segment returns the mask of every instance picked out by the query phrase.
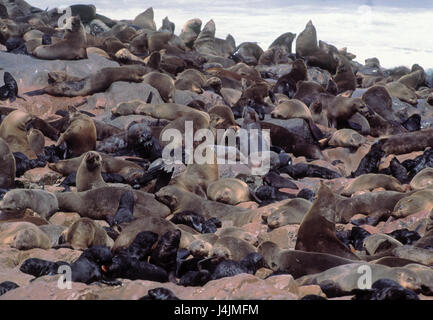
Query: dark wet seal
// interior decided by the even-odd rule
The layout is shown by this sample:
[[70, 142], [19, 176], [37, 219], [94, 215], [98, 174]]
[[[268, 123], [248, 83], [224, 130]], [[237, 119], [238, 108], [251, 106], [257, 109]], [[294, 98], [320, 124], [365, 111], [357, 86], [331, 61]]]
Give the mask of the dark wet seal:
[[400, 163], [396, 157], [394, 157], [391, 161], [389, 167], [378, 172], [384, 174], [391, 175], [397, 179], [401, 184], [405, 184], [409, 182], [407, 169]]
[[260, 186], [254, 193], [257, 198], [261, 201], [260, 206], [264, 206], [271, 203], [281, 201], [286, 199], [295, 198], [295, 196], [291, 194], [285, 193], [280, 191], [276, 188], [271, 186]]
[[137, 300], [180, 300], [173, 292], [168, 289], [164, 288], [155, 288], [150, 290], [149, 290], [147, 295], [140, 298]]
[[21, 176], [27, 171], [34, 168], [39, 167], [45, 167], [46, 163], [46, 160], [41, 156], [36, 159], [29, 160], [27, 156], [24, 154], [20, 152], [14, 152], [13, 154], [15, 159], [16, 165], [16, 177], [20, 177]]
[[304, 163], [300, 163], [290, 166], [286, 166], [278, 170], [282, 173], [286, 173], [295, 179], [300, 179], [306, 177], [316, 177], [326, 179], [334, 179], [339, 178], [342, 176], [336, 172], [326, 168], [315, 165], [308, 164]]
[[9, 281], [5, 281], [1, 283], [0, 284], [0, 296], [11, 290], [15, 289], [19, 287], [16, 283]]
[[162, 235], [155, 248], [152, 252], [150, 258], [149, 262], [166, 270], [173, 281], [176, 268], [177, 256], [177, 251], [179, 246], [181, 234], [180, 229], [175, 231], [169, 231]]
[[198, 271], [189, 271], [184, 274], [180, 279], [178, 284], [184, 286], [203, 286], [212, 279], [210, 272], [206, 270], [202, 270]]
[[308, 200], [308, 201], [313, 202], [314, 200], [315, 194], [312, 190], [305, 188], [300, 191], [299, 192], [296, 196], [298, 198], [302, 198]]
[[416, 231], [410, 231], [406, 228], [403, 229], [397, 230], [396, 230], [388, 234], [390, 236], [394, 238], [400, 242], [404, 245], [411, 245], [416, 243], [421, 237]]
[[426, 149], [423, 154], [419, 156], [412, 160], [410, 159], [406, 160], [401, 164], [405, 167], [408, 172], [408, 181], [412, 180], [413, 177], [419, 172], [425, 168], [429, 167], [433, 167], [433, 149]]
[[202, 215], [195, 212], [186, 210], [175, 214], [170, 221], [176, 224], [181, 224], [186, 225], [192, 228], [201, 233], [215, 233], [218, 227], [221, 227], [221, 222], [218, 218], [213, 218], [206, 220]]
[[405, 122], [402, 123], [403, 127], [409, 131], [409, 132], [418, 131], [421, 129], [421, 116], [418, 114], [413, 114], [412, 116], [408, 118]]
[[118, 209], [113, 217], [109, 217], [108, 220], [109, 225], [112, 227], [123, 223], [127, 223], [133, 221], [134, 217], [133, 216], [135, 200], [134, 199], [134, 195], [132, 191], [129, 190], [122, 194], [122, 195], [119, 201], [119, 205]]
[[[7, 99], [8, 97], [10, 102], [13, 102], [18, 98], [25, 100], [24, 98], [18, 95], [18, 85], [16, 81], [13, 77], [9, 72], [5, 72], [4, 75], [4, 85], [2, 88], [6, 87], [6, 88], [8, 92]], [[4, 94], [4, 92], [2, 95], [3, 98]], [[2, 91], [6, 90], [2, 89]]]
[[37, 258], [30, 258], [25, 260], [20, 267], [21, 272], [35, 276], [36, 278], [47, 275], [54, 275], [58, 274], [58, 270], [60, 266], [65, 265], [69, 266], [69, 263], [63, 261], [53, 262]]
[[296, 184], [290, 180], [280, 176], [277, 172], [273, 171], [271, 171], [264, 177], [263, 181], [268, 185], [278, 188], [288, 188], [297, 190], [298, 188]]
[[381, 158], [386, 154], [382, 149], [382, 142], [377, 142], [371, 146], [370, 150], [361, 161], [356, 171], [352, 173], [350, 177], [355, 178], [361, 175], [371, 173], [378, 173], [378, 169], [380, 162]]
[[418, 296], [414, 291], [407, 289], [403, 288], [400, 284], [392, 280], [388, 279], [379, 279], [373, 283], [372, 288], [363, 290], [358, 289], [352, 290], [351, 294], [356, 294], [351, 300], [420, 300]]
[[212, 274], [212, 279], [214, 280], [226, 277], [230, 277], [239, 274], [244, 273], [253, 274], [260, 268], [264, 266], [264, 260], [262, 255], [258, 253], [252, 252], [254, 253], [250, 253], [239, 262], [231, 260], [227, 260], [220, 262], [217, 266], [215, 270]]

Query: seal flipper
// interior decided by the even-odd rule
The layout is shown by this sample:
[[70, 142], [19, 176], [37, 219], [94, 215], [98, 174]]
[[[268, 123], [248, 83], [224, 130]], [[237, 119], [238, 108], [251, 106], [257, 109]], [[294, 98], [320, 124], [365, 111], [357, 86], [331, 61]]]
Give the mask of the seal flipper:
[[24, 93], [25, 95], [32, 96], [42, 95], [47, 93], [45, 89], [38, 89], [40, 90], [36, 90]]
[[308, 119], [308, 123], [311, 131], [313, 135], [316, 140], [320, 140], [323, 139], [324, 135], [322, 132], [312, 119], [310, 119], [312, 118]]
[[149, 104], [151, 103], [153, 97], [153, 93], [151, 90], [147, 98], [146, 103]]

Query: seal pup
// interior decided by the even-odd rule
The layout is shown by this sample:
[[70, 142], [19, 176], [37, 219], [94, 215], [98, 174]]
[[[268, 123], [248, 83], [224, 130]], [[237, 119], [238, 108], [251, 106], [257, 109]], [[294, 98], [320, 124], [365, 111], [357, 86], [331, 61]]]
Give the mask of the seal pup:
[[348, 249], [335, 235], [336, 205], [336, 199], [333, 193], [325, 184], [321, 183], [317, 192], [316, 199], [310, 209], [304, 217], [299, 228], [296, 243], [295, 250], [326, 253], [353, 260], [359, 260], [359, 258]]
[[107, 186], [107, 185], [102, 177], [101, 173], [102, 161], [102, 157], [97, 152], [93, 151], [88, 151], [84, 156], [80, 165], [77, 171], [76, 180], [77, 191], [79, 192], [97, 188]]

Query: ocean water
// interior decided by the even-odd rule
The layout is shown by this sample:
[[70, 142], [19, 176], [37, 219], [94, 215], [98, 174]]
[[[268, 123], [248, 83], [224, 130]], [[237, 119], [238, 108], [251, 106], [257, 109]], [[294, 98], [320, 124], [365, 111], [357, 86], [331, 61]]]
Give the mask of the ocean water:
[[[179, 34], [185, 21], [191, 18], [200, 18], [204, 24], [212, 18], [216, 25], [216, 36], [223, 39], [230, 33], [235, 39], [237, 44], [247, 41], [257, 42], [264, 50], [281, 34], [287, 32], [300, 33], [311, 18], [316, 28], [318, 38], [334, 45], [338, 48], [346, 47], [357, 56], [356, 60], [362, 63], [369, 57], [378, 57], [382, 66], [388, 68], [401, 65], [410, 66], [416, 62], [426, 69], [433, 68], [433, 0], [414, 1], [362, 0], [352, 1], [330, 0], [266, 0], [234, 1], [226, 0], [164, 0], [154, 1], [132, 0], [96, 0], [82, 3], [93, 3], [97, 8], [97, 12], [113, 19], [131, 19], [152, 5], [154, 10], [157, 27], [161, 26], [163, 18], [167, 16], [176, 26], [175, 34]], [[43, 9], [47, 8], [62, 7], [81, 2], [61, 0], [29, 0], [29, 4]]]

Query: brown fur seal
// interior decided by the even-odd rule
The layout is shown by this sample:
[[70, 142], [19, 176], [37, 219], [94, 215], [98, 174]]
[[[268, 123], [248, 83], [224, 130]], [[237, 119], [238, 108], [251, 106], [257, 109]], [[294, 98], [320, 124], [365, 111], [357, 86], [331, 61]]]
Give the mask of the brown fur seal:
[[400, 122], [398, 118], [394, 113], [392, 107], [392, 99], [385, 87], [381, 86], [373, 86], [366, 91], [362, 96], [362, 99], [368, 106], [370, 108], [379, 115], [386, 120], [396, 125]]
[[176, 89], [181, 90], [187, 90], [195, 92], [199, 94], [203, 92], [202, 88], [204, 84], [205, 86], [206, 81], [206, 77], [199, 71], [195, 69], [187, 69], [177, 75], [176, 79], [175, 84]]
[[96, 138], [97, 140], [96, 128], [92, 118], [80, 112], [75, 108], [71, 106], [70, 111], [70, 120], [69, 125], [65, 132], [61, 134], [56, 144], [58, 146], [65, 142], [72, 155], [79, 156], [87, 151], [94, 150], [96, 146]]
[[326, 253], [354, 260], [360, 259], [348, 249], [335, 235], [335, 225], [336, 203], [334, 194], [327, 186], [321, 183], [314, 202], [310, 209], [304, 217], [299, 228], [297, 238], [295, 249], [305, 251]]
[[42, 155], [44, 154], [45, 140], [45, 138], [43, 134], [40, 130], [36, 129], [31, 129], [27, 138], [30, 146], [37, 156]]
[[113, 240], [109, 237], [104, 229], [97, 223], [91, 219], [87, 218], [81, 218], [76, 221], [66, 230], [64, 234], [65, 242], [70, 245], [73, 249], [78, 250], [84, 250], [93, 246], [98, 245], [102, 245], [111, 248], [114, 244]]
[[402, 83], [398, 82], [390, 82], [392, 83], [387, 83], [385, 86], [386, 90], [388, 91], [390, 95], [396, 98], [413, 105], [417, 104], [417, 97], [414, 90], [411, 89]]
[[339, 122], [347, 121], [349, 119], [357, 112], [364, 114], [368, 112], [368, 107], [362, 99], [358, 98], [349, 98], [341, 96], [334, 96], [327, 94], [321, 94], [313, 103], [310, 108], [314, 121], [331, 128], [337, 128]]
[[0, 224], [0, 243], [4, 245], [9, 245], [20, 250], [27, 250], [35, 248], [47, 249], [51, 248], [51, 242], [48, 236], [34, 224], [27, 222], [12, 222]]
[[210, 116], [210, 124], [213, 128], [218, 129], [227, 129], [231, 128], [235, 129], [239, 127], [239, 126], [235, 120], [231, 108], [223, 105], [217, 105], [208, 110], [208, 112]]
[[337, 147], [350, 147], [357, 148], [361, 145], [366, 142], [366, 138], [361, 135], [357, 132], [353, 130], [349, 129], [342, 129], [333, 133], [328, 143], [330, 146]]
[[[177, 119], [172, 121], [164, 127], [160, 133], [159, 140], [162, 147], [166, 147], [169, 143], [172, 147], [172, 149], [176, 149], [176, 147], [180, 147], [182, 145], [185, 145], [185, 127], [187, 121], [191, 121], [193, 126], [193, 132], [194, 136], [199, 129], [208, 129], [210, 124], [209, 117], [207, 117], [201, 113], [195, 112], [191, 112]], [[183, 138], [181, 143], [179, 146], [175, 141], [170, 142], [170, 136], [166, 137], [166, 131], [171, 129], [175, 129], [182, 133]]]
[[258, 242], [257, 236], [256, 236], [252, 233], [244, 230], [244, 229], [237, 227], [227, 227], [223, 228], [219, 228], [215, 234], [219, 237], [226, 237], [228, 236], [237, 238], [245, 241], [251, 244], [252, 245], [256, 245]]
[[186, 191], [174, 185], [169, 185], [159, 190], [155, 195], [157, 200], [168, 206], [171, 210], [173, 214], [184, 211], [189, 211], [198, 212], [207, 219], [214, 217], [221, 219], [234, 219], [237, 214], [241, 214], [248, 211], [248, 210], [213, 201], [206, 200], [191, 192]]
[[412, 179], [410, 183], [411, 188], [417, 190], [427, 188], [432, 188], [433, 186], [433, 168], [424, 168], [424, 169], [417, 173]]
[[133, 101], [120, 103], [117, 107], [112, 110], [113, 115], [125, 115], [134, 114], [145, 115], [160, 119], [174, 120], [179, 118], [189, 113], [194, 112], [199, 113], [206, 117], [209, 117], [207, 113], [197, 110], [188, 106], [173, 103], [169, 103], [153, 104], [143, 102], [138, 100]]
[[0, 137], [0, 188], [9, 188], [13, 186], [16, 172], [16, 166], [15, 159], [9, 148], [8, 144]]
[[[99, 153], [102, 157], [102, 172], [109, 173], [115, 173], [119, 174], [123, 176], [128, 183], [142, 176], [144, 172], [143, 168], [134, 162], [116, 158], [110, 156], [105, 154]], [[84, 154], [79, 157], [69, 159], [65, 160], [61, 160], [56, 163], [52, 163], [48, 164], [49, 168], [64, 175], [69, 175], [77, 172], [80, 165], [84, 156]]]
[[64, 96], [68, 97], [85, 96], [100, 92], [103, 92], [110, 87], [112, 83], [117, 81], [140, 82], [143, 80], [143, 76], [148, 71], [146, 67], [135, 65], [130, 66], [112, 67], [103, 68], [95, 73], [83, 78], [74, 78], [55, 82], [40, 90], [38, 90], [27, 93], [29, 95], [34, 95], [46, 93], [55, 96]]
[[311, 20], [307, 23], [307, 24], [305, 28], [298, 36], [296, 40], [296, 54], [300, 56], [304, 56], [305, 57], [311, 55], [316, 51], [318, 50], [317, 41], [317, 35], [316, 30]]
[[293, 95], [293, 99], [297, 99], [303, 101], [307, 106], [311, 107], [311, 104], [319, 97], [321, 93], [325, 93], [325, 89], [318, 83], [313, 81], [298, 81], [296, 85], [296, 92], [294, 96]]
[[175, 87], [174, 81], [171, 77], [166, 74], [161, 73], [157, 72], [150, 72], [143, 77], [143, 83], [148, 84], [157, 89], [162, 99], [166, 102], [170, 102], [174, 101]]
[[255, 247], [249, 243], [241, 239], [234, 237], [228, 236], [220, 237], [213, 245], [213, 247], [208, 256], [216, 256], [223, 257], [237, 261], [241, 260], [250, 253], [257, 252]]
[[235, 205], [242, 202], [250, 201], [250, 192], [247, 184], [241, 180], [233, 178], [227, 178], [223, 179], [220, 179], [216, 181], [209, 184], [207, 190], [207, 195], [210, 200], [212, 200], [232, 205]]
[[433, 207], [433, 190], [428, 189], [424, 190], [417, 191], [399, 200], [396, 204], [392, 213], [392, 216], [398, 218], [403, 218], [421, 211], [430, 211]]
[[82, 59], [87, 58], [86, 47], [86, 33], [82, 24], [79, 17], [72, 16], [68, 21], [67, 25], [68, 29], [65, 33], [63, 40], [57, 43], [49, 45], [44, 45], [36, 47], [32, 53], [36, 57], [42, 59], [57, 60], [55, 59], [65, 60], [69, 60]]
[[[120, 199], [123, 194], [130, 189], [122, 187], [107, 186], [82, 192], [72, 192], [56, 193], [59, 205], [59, 211], [72, 212], [77, 212], [81, 216], [99, 220], [106, 219], [109, 217], [114, 216], [117, 211]], [[138, 218], [147, 215], [159, 216], [164, 218], [170, 214], [170, 210], [166, 206], [155, 200], [154, 195], [140, 191], [134, 190], [134, 217]]]
[[209, 184], [218, 180], [219, 178], [218, 164], [215, 156], [213, 164], [195, 164], [197, 163], [188, 164], [186, 170], [176, 177], [171, 180], [170, 185], [175, 185], [186, 190], [194, 193], [206, 199], [207, 197], [207, 192]]
[[158, 234], [159, 238], [168, 231], [176, 231], [176, 226], [169, 221], [152, 215], [147, 216], [133, 221], [123, 228], [121, 233], [117, 238], [112, 248], [112, 251], [115, 252], [120, 249], [128, 247], [139, 233], [143, 231], [150, 231]]
[[14, 214], [17, 213], [22, 213], [28, 208], [39, 214], [42, 218], [47, 219], [53, 214], [59, 210], [58, 202], [56, 198], [55, 194], [44, 190], [34, 189], [15, 189], [7, 192], [0, 203], [0, 209], [8, 213]]
[[269, 227], [273, 229], [281, 227], [290, 224], [301, 224], [302, 220], [311, 207], [311, 203], [307, 200], [300, 198], [296, 198], [291, 200], [285, 205], [277, 210], [273, 212], [268, 216], [266, 221]]
[[101, 173], [102, 161], [102, 157], [96, 152], [92, 151], [88, 151], [84, 156], [80, 165], [77, 171], [76, 181], [77, 191], [80, 192], [105, 186], [108, 186], [103, 179]]
[[433, 147], [433, 129], [429, 128], [429, 129], [420, 130], [420, 131], [409, 132], [402, 134], [396, 134], [392, 136], [384, 138], [378, 141], [382, 144], [381, 148], [385, 153], [385, 155], [394, 154], [396, 155], [410, 153], [414, 151], [422, 151], [428, 147]]
[[154, 8], [150, 7], [135, 17], [133, 21], [133, 24], [145, 29], [156, 31], [156, 26], [154, 20], [154, 14], [153, 9]]
[[432, 209], [429, 214], [427, 218], [426, 229], [424, 234], [414, 245], [415, 247], [420, 248], [429, 249], [433, 248], [433, 209]]
[[31, 148], [28, 141], [27, 136], [27, 126], [29, 125], [33, 118], [29, 113], [18, 110], [8, 113], [10, 114], [1, 122], [0, 129], [0, 138], [4, 139], [9, 146], [9, 148], [12, 153], [17, 152], [21, 152], [25, 154], [29, 159], [33, 159], [38, 158], [34, 152]]
[[277, 105], [275, 109], [271, 112], [271, 116], [275, 118], [287, 119], [296, 118], [301, 118], [307, 121], [311, 131], [316, 139], [320, 139], [323, 137], [323, 133], [321, 131], [313, 121], [311, 113], [309, 109], [302, 101], [295, 99], [291, 99], [291, 100], [283, 102]]
[[360, 191], [371, 191], [377, 188], [383, 188], [389, 190], [401, 192], [405, 192], [406, 188], [402, 186], [398, 180], [392, 176], [380, 174], [365, 174], [356, 178], [352, 181], [345, 187], [341, 193], [344, 196], [350, 196], [354, 193]]
[[267, 241], [258, 246], [258, 252], [263, 256], [265, 261], [269, 268], [276, 272], [279, 271], [287, 273], [291, 275], [296, 279], [305, 275], [314, 274], [325, 271], [336, 266], [354, 263], [355, 261], [330, 254], [314, 252], [309, 252], [297, 250], [281, 250], [274, 242]]
[[423, 84], [425, 80], [425, 74], [424, 70], [417, 70], [403, 76], [396, 81], [399, 82], [405, 85], [413, 90], [417, 90], [419, 86]]
[[370, 192], [359, 195], [353, 196], [350, 198], [343, 197], [336, 194], [335, 196], [337, 200], [336, 207], [336, 222], [345, 224], [349, 223], [353, 216], [357, 214], [363, 214], [368, 216], [369, 224], [374, 224], [381, 220], [385, 220], [390, 217], [398, 201], [408, 196], [408, 194], [399, 192], [389, 191], [380, 191], [378, 192]]
[[334, 77], [334, 79], [338, 89], [338, 93], [342, 93], [346, 91], [355, 90], [357, 86], [357, 80], [352, 68], [350, 61], [342, 55], [338, 55], [338, 62], [337, 71]]
[[185, 45], [191, 48], [193, 46], [194, 42], [201, 30], [202, 21], [198, 18], [194, 18], [187, 21], [185, 23], [180, 34], [180, 38], [184, 41]]

